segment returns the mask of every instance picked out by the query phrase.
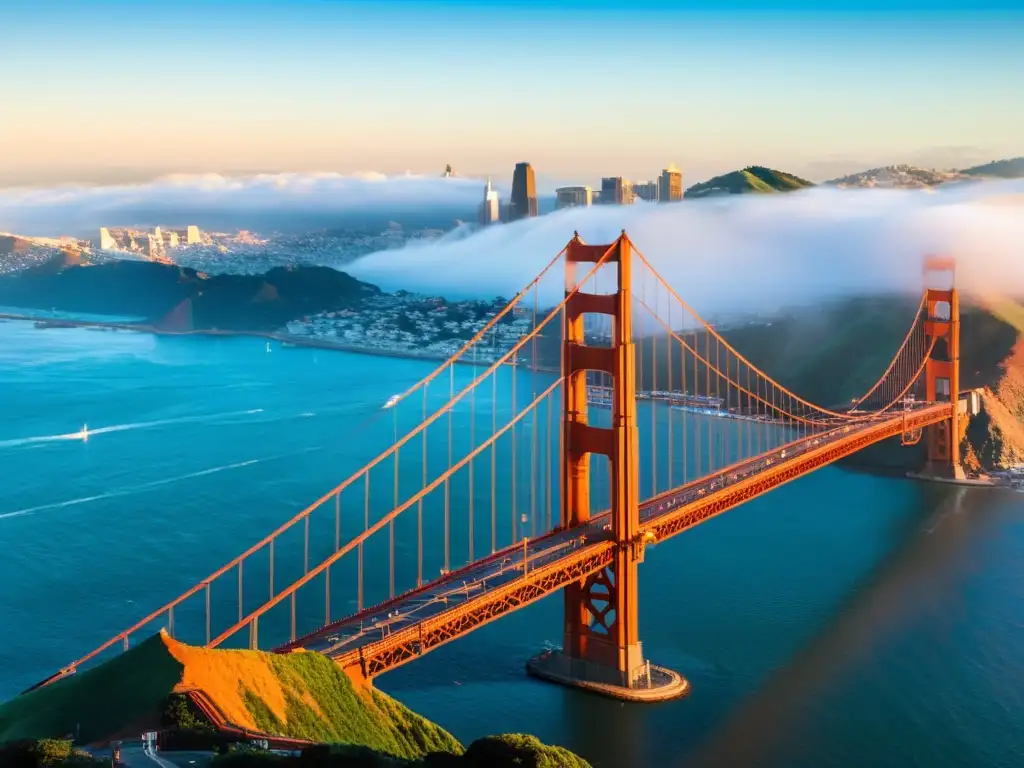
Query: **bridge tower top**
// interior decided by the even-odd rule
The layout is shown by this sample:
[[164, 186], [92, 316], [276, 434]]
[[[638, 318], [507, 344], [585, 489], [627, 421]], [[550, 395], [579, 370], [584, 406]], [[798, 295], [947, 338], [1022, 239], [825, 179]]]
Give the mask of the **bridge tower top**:
[[926, 400], [934, 402], [947, 399], [954, 404], [950, 421], [931, 428], [927, 445], [927, 456], [930, 472], [939, 472], [957, 477], [963, 473], [960, 463], [960, 443], [964, 437], [967, 421], [960, 418], [958, 403], [960, 387], [960, 324], [959, 295], [955, 283], [956, 261], [954, 257], [928, 255], [923, 260], [926, 311], [925, 326], [926, 339], [934, 346], [925, 367]]

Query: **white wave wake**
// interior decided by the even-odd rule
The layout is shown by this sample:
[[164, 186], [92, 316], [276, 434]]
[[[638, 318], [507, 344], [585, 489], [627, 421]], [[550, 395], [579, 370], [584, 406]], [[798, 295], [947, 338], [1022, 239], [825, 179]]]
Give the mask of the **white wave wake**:
[[33, 514], [38, 512], [83, 504], [99, 500], [124, 496], [136, 493], [153, 488], [222, 472], [254, 465], [271, 459], [252, 459], [202, 470], [178, 476], [162, 479], [127, 487], [96, 495], [82, 497], [65, 501], [46, 504], [0, 514], [0, 519], [18, 517]]
[[58, 502], [51, 503], [0, 514], [0, 519], [14, 518], [50, 510], [64, 508], [106, 499], [126, 496], [159, 487], [197, 478], [277, 460], [285, 457], [304, 454], [321, 450], [323, 446], [312, 446], [287, 454], [280, 454], [258, 459], [252, 459], [214, 467], [172, 477], [160, 479], [122, 488], [99, 494]]
[[[87, 434], [89, 438], [99, 435], [125, 431], [154, 428], [173, 425], [206, 421], [223, 418], [258, 414], [264, 412], [262, 408], [234, 412], [196, 416], [189, 416], [176, 418], [124, 424], [88, 429]], [[79, 431], [71, 433], [12, 439], [0, 441], [0, 448], [11, 448], [40, 443], [83, 440], [83, 431]]]

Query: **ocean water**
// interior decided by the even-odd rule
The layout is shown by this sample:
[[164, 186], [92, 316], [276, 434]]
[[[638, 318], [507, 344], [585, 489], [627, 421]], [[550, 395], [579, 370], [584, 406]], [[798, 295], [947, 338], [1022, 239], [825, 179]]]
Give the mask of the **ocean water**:
[[[547, 643], [559, 643], [561, 603], [557, 596], [512, 614], [379, 679], [378, 686], [467, 741], [488, 733], [521, 731], [573, 749], [598, 766], [746, 765], [767, 766], [1011, 766], [1024, 764], [1024, 585], [1019, 565], [1024, 546], [1024, 495], [1007, 491], [960, 489], [864, 475], [829, 467], [649, 550], [641, 572], [641, 631], [647, 657], [684, 674], [694, 686], [689, 698], [656, 706], [624, 705], [529, 679], [524, 662]], [[266, 349], [265, 341], [241, 338], [169, 338], [73, 329], [35, 329], [29, 322], [0, 322], [0, 696], [13, 696], [188, 587], [308, 504], [392, 441], [395, 425], [380, 416], [382, 402], [431, 370], [429, 363], [302, 349]], [[408, 553], [407, 529], [399, 529], [398, 551]], [[495, 398], [508, 399], [507, 377]], [[75, 437], [87, 423], [89, 442]]]

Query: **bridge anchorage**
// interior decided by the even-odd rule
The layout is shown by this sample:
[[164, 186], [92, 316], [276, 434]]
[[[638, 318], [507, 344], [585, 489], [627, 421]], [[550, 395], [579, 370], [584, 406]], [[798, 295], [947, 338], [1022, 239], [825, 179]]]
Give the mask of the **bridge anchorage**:
[[[632, 247], [625, 232], [611, 245], [586, 245], [576, 235], [566, 248], [565, 261], [567, 297], [563, 319], [563, 411], [562, 438], [564, 458], [561, 482], [561, 527], [572, 528], [590, 523], [590, 463], [593, 455], [604, 456], [609, 464], [611, 536], [614, 547], [610, 564], [564, 587], [564, 637], [562, 650], [547, 651], [531, 659], [526, 670], [539, 678], [624, 699], [655, 701], [680, 697], [688, 691], [688, 682], [672, 670], [654, 666], [644, 658], [638, 628], [638, 565], [643, 561], [644, 545], [654, 535], [641, 533], [639, 511], [639, 458], [636, 399], [636, 350], [632, 336]], [[605, 429], [588, 423], [587, 372], [605, 373], [612, 381], [611, 426]], [[576, 272], [577, 265], [603, 262], [618, 268], [615, 294], [586, 293], [582, 290]], [[611, 345], [604, 348], [586, 344], [584, 316], [603, 315], [611, 319]]]

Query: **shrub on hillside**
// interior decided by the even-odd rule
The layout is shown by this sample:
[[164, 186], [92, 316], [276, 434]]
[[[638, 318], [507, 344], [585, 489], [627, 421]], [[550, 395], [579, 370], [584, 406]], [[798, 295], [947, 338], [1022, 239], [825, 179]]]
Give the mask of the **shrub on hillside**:
[[196, 711], [187, 695], [179, 693], [173, 693], [168, 696], [161, 718], [161, 724], [166, 727], [192, 731], [206, 731], [213, 732], [214, 728], [205, 718]]
[[564, 748], [546, 745], [534, 736], [522, 734], [507, 734], [499, 736], [487, 737], [473, 742], [463, 755], [462, 765], [466, 768], [590, 768], [590, 764]]
[[0, 747], [0, 765], [4, 768], [81, 768], [102, 765], [99, 761], [94, 760], [88, 753], [75, 749], [71, 740], [59, 739], [43, 739], [12, 742]]

